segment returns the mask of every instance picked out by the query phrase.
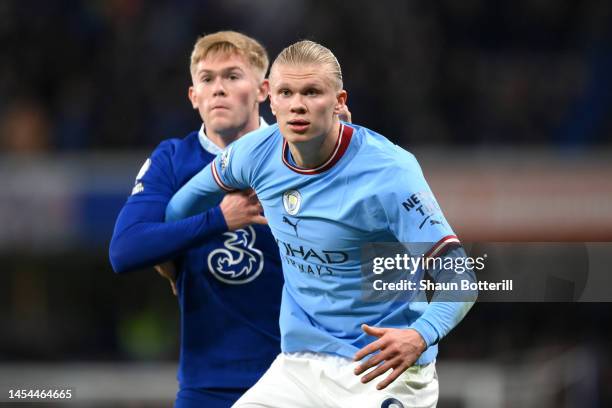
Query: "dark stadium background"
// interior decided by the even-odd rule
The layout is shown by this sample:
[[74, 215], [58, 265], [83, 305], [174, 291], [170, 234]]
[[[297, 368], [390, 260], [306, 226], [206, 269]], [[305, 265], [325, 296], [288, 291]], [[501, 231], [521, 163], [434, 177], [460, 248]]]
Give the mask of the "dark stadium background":
[[[379, 132], [416, 154], [451, 224], [465, 242], [530, 241], [612, 242], [612, 3], [605, 1], [524, 0], [520, 1], [250, 1], [246, 0], [155, 2], [140, 0], [82, 1], [13, 1], [0, 2], [0, 347], [0, 386], [58, 385], [75, 386], [77, 399], [66, 406], [168, 406], [175, 390], [174, 371], [178, 348], [177, 304], [166, 283], [151, 270], [120, 277], [113, 274], [107, 259], [107, 247], [115, 218], [143, 161], [161, 139], [185, 134], [201, 125], [185, 96], [189, 84], [188, 57], [197, 35], [230, 28], [258, 38], [274, 57], [284, 46], [304, 37], [318, 41], [333, 49], [342, 64], [353, 120]], [[611, 303], [584, 302], [479, 303], [442, 344], [437, 366], [441, 380], [440, 407], [601, 407], [612, 404]], [[601, 282], [602, 296], [582, 300], [612, 301], [612, 277]], [[603, 253], [611, 254], [612, 246], [603, 244]], [[266, 106], [263, 116], [273, 120]], [[549, 268], [563, 266], [551, 260]]]

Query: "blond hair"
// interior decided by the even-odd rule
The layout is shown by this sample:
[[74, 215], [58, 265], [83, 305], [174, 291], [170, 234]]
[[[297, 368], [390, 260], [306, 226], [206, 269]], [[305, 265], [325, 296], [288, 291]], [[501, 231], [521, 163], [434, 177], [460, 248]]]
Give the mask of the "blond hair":
[[343, 81], [341, 67], [335, 55], [327, 48], [322, 45], [312, 41], [306, 40], [302, 40], [287, 47], [281, 51], [272, 64], [272, 69], [279, 64], [286, 65], [323, 65], [328, 68], [328, 72], [333, 80], [334, 84], [338, 90], [343, 88]]
[[190, 60], [190, 71], [194, 76], [197, 64], [211, 54], [217, 53], [226, 54], [235, 54], [244, 57], [254, 70], [258, 73], [261, 80], [263, 80], [268, 69], [269, 64], [269, 60], [267, 52], [263, 46], [256, 40], [241, 33], [233, 31], [220, 31], [215, 33], [200, 37], [196, 42], [193, 49]]

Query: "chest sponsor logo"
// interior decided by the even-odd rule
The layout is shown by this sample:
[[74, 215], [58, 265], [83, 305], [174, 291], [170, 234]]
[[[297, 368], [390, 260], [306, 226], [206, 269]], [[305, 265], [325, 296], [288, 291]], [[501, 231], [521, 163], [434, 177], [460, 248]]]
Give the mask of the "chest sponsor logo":
[[349, 254], [343, 251], [316, 249], [293, 243], [286, 242], [276, 239], [280, 251], [281, 259], [286, 263], [296, 268], [301, 272], [318, 276], [327, 275], [335, 275], [334, 267], [343, 264], [349, 260]]
[[256, 233], [252, 225], [245, 228], [227, 232], [223, 234], [226, 238], [222, 247], [216, 249], [210, 252], [207, 259], [208, 266], [210, 271], [216, 279], [227, 284], [237, 285], [249, 283], [258, 277], [262, 272], [264, 265], [264, 257], [262, 252], [254, 246], [256, 241]]
[[283, 205], [286, 212], [290, 215], [296, 215], [300, 208], [302, 200], [301, 193], [297, 190], [288, 190], [283, 193]]

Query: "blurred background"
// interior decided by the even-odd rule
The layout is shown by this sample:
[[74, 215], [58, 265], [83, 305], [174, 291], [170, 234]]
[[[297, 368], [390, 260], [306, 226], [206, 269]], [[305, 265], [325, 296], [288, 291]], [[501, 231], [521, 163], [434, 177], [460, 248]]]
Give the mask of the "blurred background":
[[[150, 270], [115, 277], [107, 260], [108, 244], [116, 217], [145, 158], [162, 139], [183, 136], [201, 125], [187, 99], [189, 55], [197, 36], [223, 29], [239, 30], [262, 41], [273, 58], [284, 46], [306, 37], [332, 48], [342, 66], [354, 121], [379, 132], [416, 155], [450, 223], [464, 242], [531, 241], [612, 242], [612, 3], [604, 0], [438, 1], [362, 1], [250, 0], [147, 2], [143, 0], [41, 1], [0, 1], [0, 274], [0, 384], [62, 384], [76, 388], [77, 400], [64, 406], [169, 406], [176, 392], [175, 365], [178, 355], [178, 309], [167, 283]], [[441, 345], [438, 369], [441, 382], [440, 407], [600, 407], [612, 405], [611, 302], [543, 303], [480, 303]], [[610, 255], [612, 246], [601, 244], [600, 252]], [[263, 117], [274, 121], [266, 105]]]

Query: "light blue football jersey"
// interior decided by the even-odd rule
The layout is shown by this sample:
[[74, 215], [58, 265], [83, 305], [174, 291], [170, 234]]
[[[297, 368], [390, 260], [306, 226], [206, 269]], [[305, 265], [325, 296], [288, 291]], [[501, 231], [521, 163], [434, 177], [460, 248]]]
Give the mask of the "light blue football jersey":
[[[439, 208], [414, 156], [373, 131], [357, 125], [342, 123], [334, 152], [328, 160], [316, 169], [300, 169], [293, 160], [287, 144], [276, 125], [247, 134], [233, 144], [175, 194], [167, 208], [167, 220], [174, 220], [198, 213], [211, 206], [224, 191], [253, 188], [263, 206], [266, 218], [279, 247], [285, 280], [280, 315], [281, 347], [284, 352], [310, 351], [335, 354], [352, 358], [356, 351], [375, 339], [362, 332], [360, 325], [364, 323], [379, 327], [414, 328], [422, 334], [429, 347], [420, 357], [416, 364], [425, 364], [434, 360], [437, 353], [437, 341], [456, 324], [464, 314], [461, 303], [436, 305], [442, 311], [431, 311], [429, 319], [424, 313], [429, 306], [426, 302], [367, 302], [362, 299], [362, 280], [361, 265], [371, 260], [360, 259], [362, 244], [370, 242], [430, 243], [427, 253], [433, 255], [444, 250], [446, 244], [458, 241]], [[443, 323], [439, 322], [434, 313], [442, 313]]]

